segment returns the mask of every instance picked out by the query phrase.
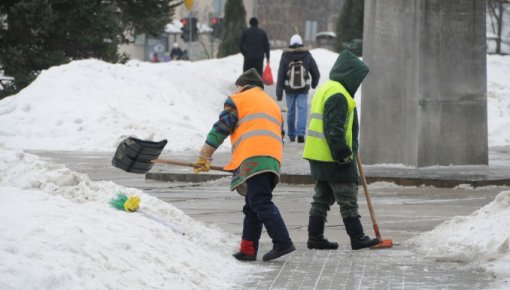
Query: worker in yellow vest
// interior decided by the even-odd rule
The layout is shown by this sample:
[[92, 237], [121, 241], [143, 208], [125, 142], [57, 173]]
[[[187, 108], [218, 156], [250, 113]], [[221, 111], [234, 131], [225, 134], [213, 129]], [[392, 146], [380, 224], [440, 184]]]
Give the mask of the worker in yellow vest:
[[305, 143], [303, 157], [309, 161], [312, 176], [316, 183], [309, 213], [308, 236], [307, 248], [312, 249], [338, 249], [338, 243], [329, 241], [323, 236], [327, 213], [335, 202], [339, 204], [342, 218], [351, 242], [351, 249], [356, 250], [369, 247], [379, 243], [378, 238], [372, 239], [365, 235], [360, 219], [357, 199], [358, 173], [354, 155], [358, 153], [358, 135], [359, 127], [355, 100], [353, 99], [355, 94], [369, 70], [365, 63], [348, 51], [344, 51], [338, 57], [329, 74], [329, 79], [318, 88], [313, 97], [310, 110], [310, 120]]
[[272, 192], [279, 180], [280, 168], [283, 151], [283, 133], [281, 109], [273, 99], [263, 91], [264, 85], [262, 79], [255, 69], [251, 68], [242, 74], [236, 81], [237, 93], [227, 98], [224, 104], [224, 109], [208, 134], [205, 142], [201, 149], [194, 169], [196, 173], [209, 170], [213, 154], [226, 138], [230, 136], [232, 155], [231, 162], [223, 168], [233, 172], [231, 190], [235, 189], [245, 197], [245, 204], [243, 208], [244, 217], [242, 239], [239, 252], [233, 255], [236, 259], [244, 261], [252, 261], [256, 260], [262, 228], [263, 224], [273, 242], [273, 248], [263, 256], [263, 261], [268, 261], [278, 258], [295, 250], [294, 246], [282, 217], [277, 207], [272, 201]]

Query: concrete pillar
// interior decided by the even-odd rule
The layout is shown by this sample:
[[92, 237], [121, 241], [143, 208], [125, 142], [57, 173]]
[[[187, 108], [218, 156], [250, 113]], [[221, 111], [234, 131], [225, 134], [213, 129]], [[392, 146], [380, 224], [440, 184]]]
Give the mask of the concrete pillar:
[[414, 166], [488, 164], [487, 107], [486, 80], [485, 0], [365, 0], [364, 42], [363, 59], [371, 69], [362, 86], [360, 143], [363, 162], [367, 164], [394, 163]]

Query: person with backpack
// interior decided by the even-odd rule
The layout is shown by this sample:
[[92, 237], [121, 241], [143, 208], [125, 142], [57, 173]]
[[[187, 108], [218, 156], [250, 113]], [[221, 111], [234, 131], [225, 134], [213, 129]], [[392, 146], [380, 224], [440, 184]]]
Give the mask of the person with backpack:
[[290, 38], [289, 48], [284, 50], [281, 57], [278, 71], [276, 92], [277, 100], [281, 102], [283, 95], [283, 91], [285, 91], [287, 108], [287, 123], [288, 129], [287, 134], [291, 142], [295, 141], [297, 136], [297, 143], [304, 143], [307, 118], [308, 105], [307, 103], [309, 90], [316, 87], [319, 81], [320, 75], [317, 65], [313, 57], [309, 51], [303, 47], [303, 43], [301, 38], [297, 33]]

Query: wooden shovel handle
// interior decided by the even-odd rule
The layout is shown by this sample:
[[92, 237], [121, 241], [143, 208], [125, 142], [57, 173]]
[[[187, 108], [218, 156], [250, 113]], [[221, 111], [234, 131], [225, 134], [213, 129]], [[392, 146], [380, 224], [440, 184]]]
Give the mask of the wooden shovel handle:
[[[197, 167], [194, 163], [179, 161], [175, 160], [159, 159], [155, 159], [150, 162], [161, 164], [168, 164], [182, 166], [190, 167], [194, 168]], [[219, 166], [210, 166], [210, 170], [220, 171], [227, 172], [232, 172], [227, 170], [226, 170]]]

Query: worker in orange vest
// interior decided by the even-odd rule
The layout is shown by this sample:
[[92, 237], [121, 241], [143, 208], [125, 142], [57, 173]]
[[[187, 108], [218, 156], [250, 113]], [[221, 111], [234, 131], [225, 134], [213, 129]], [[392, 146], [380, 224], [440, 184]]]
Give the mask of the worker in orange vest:
[[255, 69], [251, 68], [242, 74], [236, 81], [237, 93], [227, 98], [224, 104], [224, 109], [208, 134], [205, 142], [201, 149], [194, 169], [195, 173], [209, 170], [213, 154], [226, 138], [230, 136], [232, 155], [231, 162], [223, 168], [233, 172], [231, 184], [231, 190], [236, 190], [245, 197], [243, 230], [240, 251], [233, 255], [236, 259], [244, 261], [252, 261], [256, 259], [263, 224], [273, 242], [273, 248], [263, 256], [263, 261], [268, 261], [278, 258], [295, 250], [284, 221], [277, 207], [272, 201], [272, 192], [279, 180], [280, 169], [283, 151], [283, 131], [281, 110], [277, 103], [263, 91], [264, 85], [262, 79]]

